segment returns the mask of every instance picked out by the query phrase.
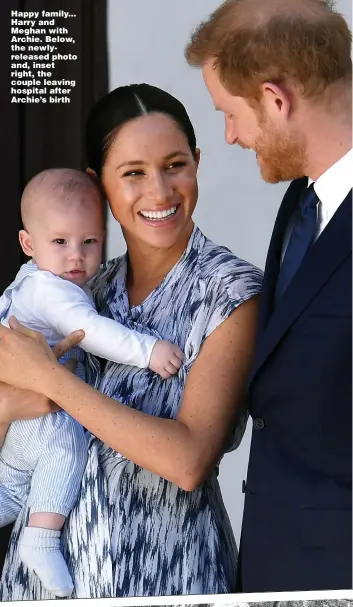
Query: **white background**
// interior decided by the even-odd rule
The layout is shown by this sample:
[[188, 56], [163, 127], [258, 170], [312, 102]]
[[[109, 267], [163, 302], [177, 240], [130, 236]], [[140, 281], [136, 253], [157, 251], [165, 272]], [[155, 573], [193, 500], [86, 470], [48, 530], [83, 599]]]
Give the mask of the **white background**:
[[[108, 0], [108, 34], [110, 73], [110, 90], [122, 85], [144, 82], [161, 87], [180, 99], [186, 107], [195, 129], [198, 145], [201, 149], [201, 161], [199, 171], [200, 196], [194, 218], [197, 225], [214, 242], [226, 246], [239, 256], [263, 268], [274, 221], [279, 205], [287, 184], [269, 185], [262, 181], [253, 152], [226, 145], [224, 139], [224, 121], [220, 113], [216, 113], [203, 83], [200, 71], [190, 68], [184, 59], [184, 49], [192, 29], [221, 3], [217, 0]], [[220, 470], [220, 483], [224, 499], [237, 541], [239, 540], [243, 503], [241, 484], [246, 475], [250, 441], [250, 422], [239, 450], [224, 456]], [[108, 223], [107, 250], [108, 258], [115, 257], [126, 250], [119, 226], [110, 215]], [[352, 26], [352, 8], [350, 0], [338, 0], [336, 6]]]

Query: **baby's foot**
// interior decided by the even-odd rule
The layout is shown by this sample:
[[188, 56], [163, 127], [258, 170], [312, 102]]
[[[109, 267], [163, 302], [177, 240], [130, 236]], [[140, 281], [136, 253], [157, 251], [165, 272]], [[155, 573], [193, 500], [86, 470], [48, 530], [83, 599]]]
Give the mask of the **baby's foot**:
[[21, 538], [19, 548], [19, 555], [22, 561], [30, 571], [35, 573], [39, 578], [46, 589], [51, 593], [59, 597], [63, 597], [70, 596], [74, 588], [72, 580], [66, 563], [60, 549], [60, 531], [50, 530], [42, 528], [32, 527], [26, 527]]

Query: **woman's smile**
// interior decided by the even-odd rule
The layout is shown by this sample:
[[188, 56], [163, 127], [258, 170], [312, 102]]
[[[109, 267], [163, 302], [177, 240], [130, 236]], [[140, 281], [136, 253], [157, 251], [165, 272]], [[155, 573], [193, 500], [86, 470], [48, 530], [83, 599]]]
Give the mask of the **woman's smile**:
[[179, 213], [178, 213], [181, 206], [181, 202], [172, 206], [166, 207], [168, 208], [149, 210], [142, 210], [138, 212], [139, 217], [148, 224], [152, 226], [156, 226], [160, 227], [173, 222]]

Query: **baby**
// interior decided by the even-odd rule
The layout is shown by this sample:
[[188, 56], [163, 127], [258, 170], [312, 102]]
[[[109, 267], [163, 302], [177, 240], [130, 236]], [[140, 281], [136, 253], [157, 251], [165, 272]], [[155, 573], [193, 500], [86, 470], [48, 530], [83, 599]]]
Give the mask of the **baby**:
[[[15, 279], [0, 299], [0, 320], [5, 325], [12, 314], [23, 324], [42, 333], [51, 346], [74, 330], [83, 329], [86, 335], [78, 347], [59, 360], [84, 379], [83, 350], [105, 359], [142, 368], [148, 367], [166, 379], [181, 368], [183, 354], [178, 347], [162, 340], [130, 330], [111, 319], [98, 315], [87, 282], [99, 271], [104, 237], [104, 217], [102, 196], [96, 182], [85, 173], [69, 169], [50, 169], [34, 177], [25, 188], [21, 202], [21, 210], [24, 229], [20, 231], [19, 237], [23, 252], [33, 259], [22, 266]], [[63, 410], [37, 419], [13, 422], [9, 427], [0, 454], [0, 527], [15, 521], [24, 503], [29, 507], [29, 518], [20, 541], [19, 552], [21, 559], [28, 569], [37, 574], [46, 590], [60, 597], [69, 596], [73, 590], [73, 583], [66, 563], [60, 549], [60, 535], [65, 520], [77, 499], [87, 459], [87, 441], [84, 429]]]

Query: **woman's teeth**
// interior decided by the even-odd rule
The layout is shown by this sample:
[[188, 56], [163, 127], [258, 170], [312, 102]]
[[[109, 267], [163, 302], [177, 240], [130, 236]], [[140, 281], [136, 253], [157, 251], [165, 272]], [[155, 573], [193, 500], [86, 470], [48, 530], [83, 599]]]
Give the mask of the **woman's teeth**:
[[163, 220], [170, 217], [176, 213], [177, 207], [175, 206], [167, 210], [161, 211], [140, 211], [140, 213], [143, 217], [148, 219], [151, 220]]

